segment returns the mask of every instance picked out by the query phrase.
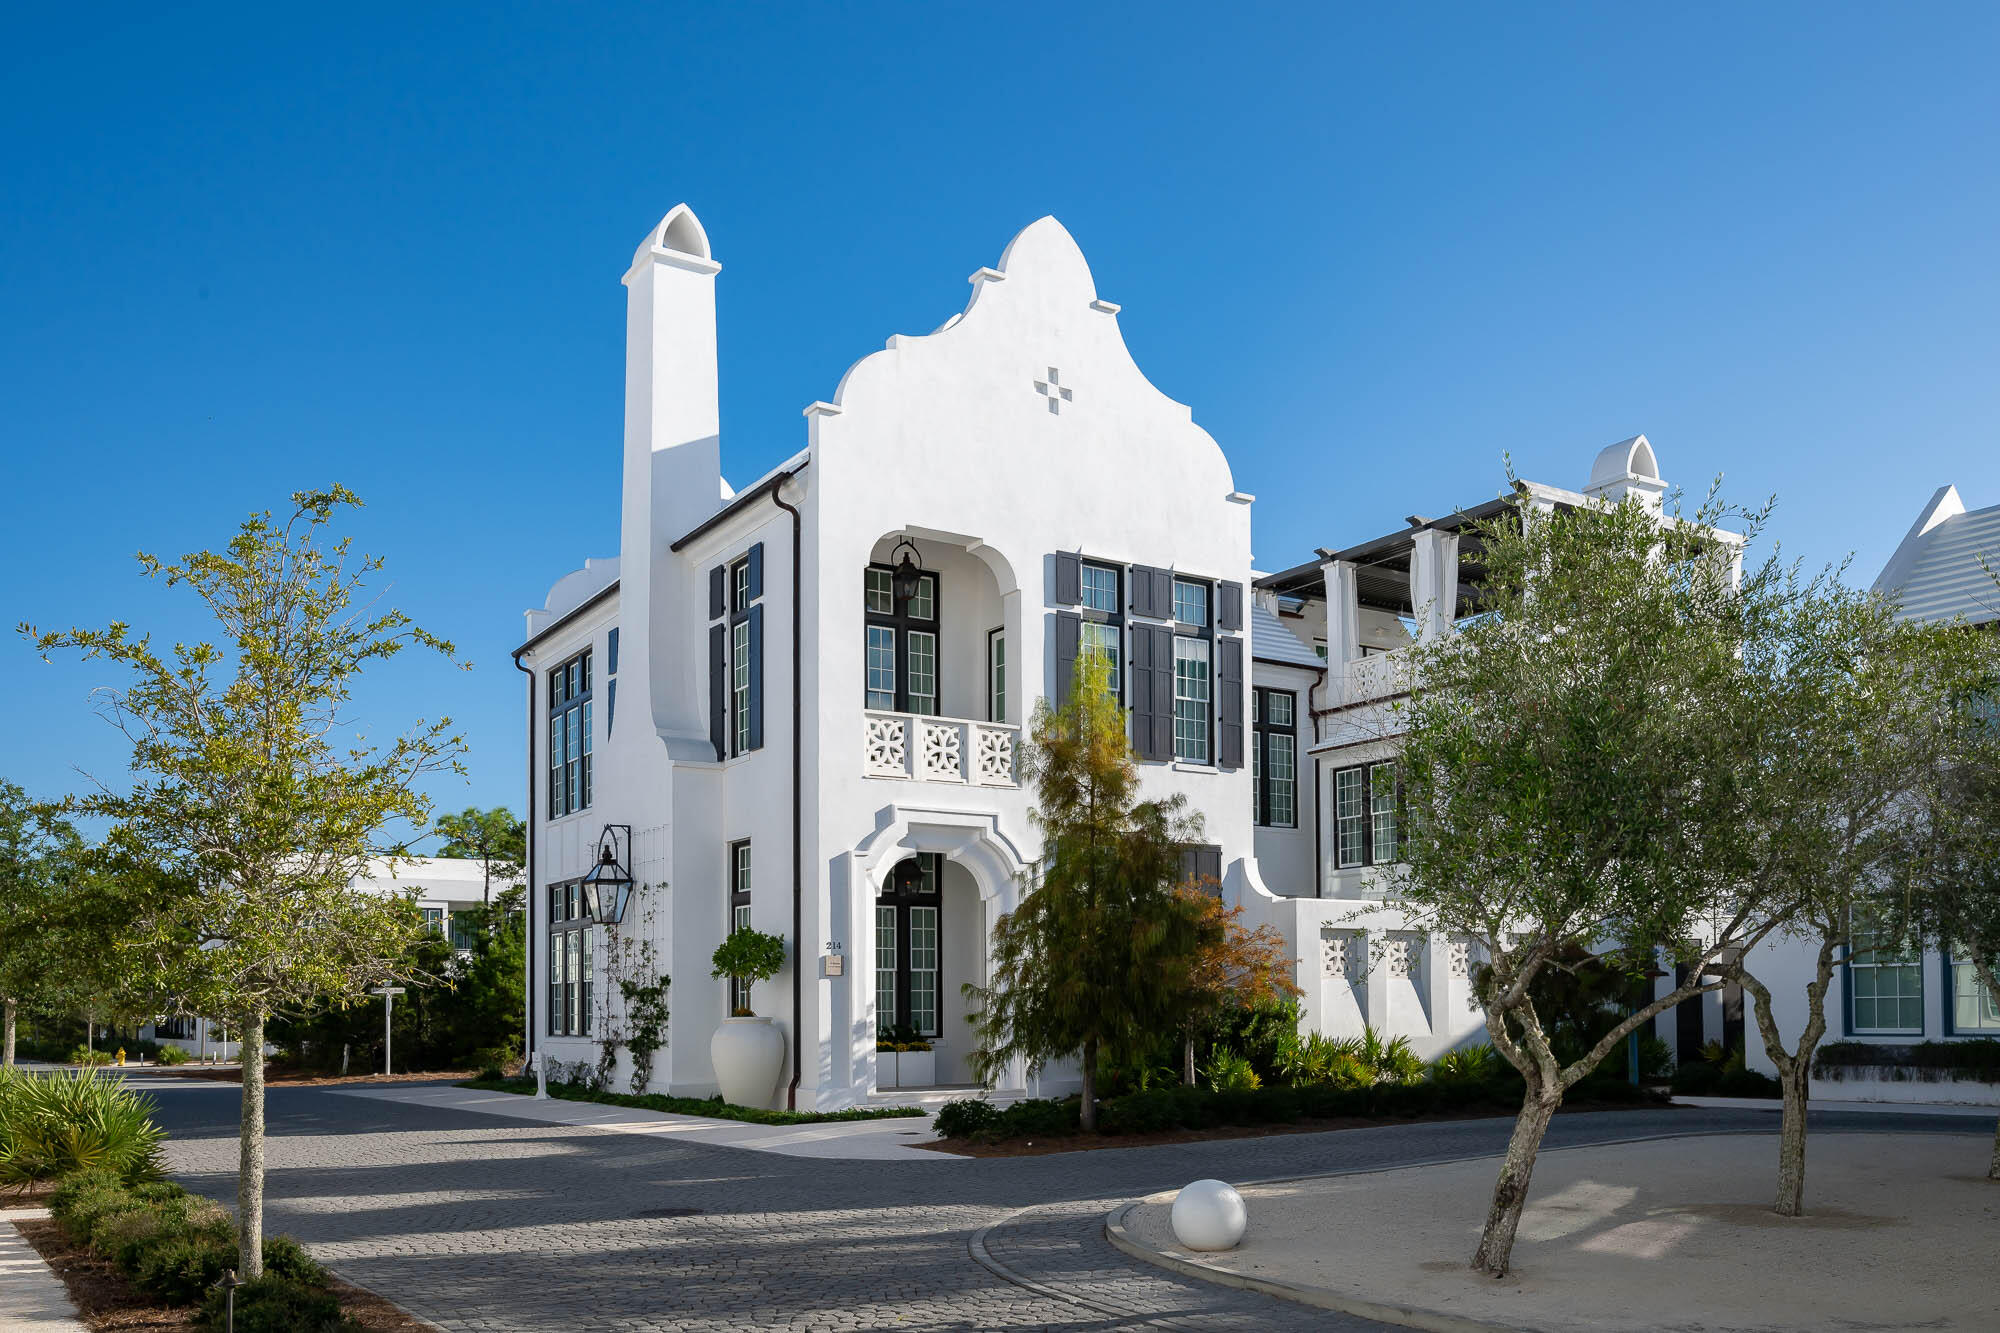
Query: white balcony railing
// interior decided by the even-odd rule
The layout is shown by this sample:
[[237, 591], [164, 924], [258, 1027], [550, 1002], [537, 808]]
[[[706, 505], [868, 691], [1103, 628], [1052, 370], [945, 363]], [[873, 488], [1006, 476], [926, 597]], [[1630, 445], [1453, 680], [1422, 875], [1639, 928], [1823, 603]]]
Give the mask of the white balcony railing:
[[909, 779], [994, 787], [1018, 787], [1017, 759], [1021, 728], [1011, 725], [865, 709], [864, 776]]

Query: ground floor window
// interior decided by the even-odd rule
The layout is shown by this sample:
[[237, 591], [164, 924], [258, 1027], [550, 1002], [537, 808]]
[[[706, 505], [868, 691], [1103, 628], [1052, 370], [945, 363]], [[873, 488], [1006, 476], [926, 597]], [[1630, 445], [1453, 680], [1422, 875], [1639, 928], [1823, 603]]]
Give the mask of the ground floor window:
[[1390, 864], [1400, 859], [1399, 800], [1396, 767], [1391, 761], [1339, 769], [1334, 771], [1334, 813], [1337, 865], [1342, 868]]
[[550, 1036], [586, 1036], [592, 1033], [594, 966], [594, 928], [583, 919], [580, 884], [572, 883], [548, 887], [548, 1007], [547, 1030]]
[[[730, 844], [729, 854], [730, 874], [730, 931], [749, 929], [751, 925], [751, 844], [749, 839]], [[732, 979], [726, 983], [730, 988], [729, 999], [732, 1015], [750, 1014], [751, 996], [751, 982]]]
[[902, 1030], [923, 1038], [941, 1036], [942, 979], [940, 954], [942, 854], [920, 853], [896, 865], [876, 905], [875, 973], [878, 1032], [885, 1035]]
[[2000, 996], [1985, 985], [1972, 961], [1954, 955], [1951, 968], [1953, 984], [1953, 1031], [1959, 1033], [1986, 1031], [2000, 1031]]
[[1880, 913], [1858, 907], [1852, 915], [1850, 949], [1847, 970], [1850, 1028], [1857, 1033], [1920, 1034], [1924, 1028], [1921, 956], [1905, 942], [1896, 938]]

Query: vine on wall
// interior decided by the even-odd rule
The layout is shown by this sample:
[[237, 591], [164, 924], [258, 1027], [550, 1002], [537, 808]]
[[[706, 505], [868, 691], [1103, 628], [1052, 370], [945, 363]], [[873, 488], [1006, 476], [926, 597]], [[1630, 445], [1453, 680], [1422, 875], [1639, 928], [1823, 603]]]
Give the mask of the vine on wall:
[[601, 1042], [595, 1081], [598, 1088], [608, 1088], [613, 1080], [619, 1049], [625, 1049], [632, 1057], [631, 1091], [643, 1094], [651, 1079], [655, 1054], [668, 1044], [670, 977], [657, 969], [657, 949], [652, 939], [654, 911], [648, 884], [635, 888], [632, 901], [644, 903], [637, 932], [628, 934], [620, 923], [606, 927], [605, 982], [595, 998]]

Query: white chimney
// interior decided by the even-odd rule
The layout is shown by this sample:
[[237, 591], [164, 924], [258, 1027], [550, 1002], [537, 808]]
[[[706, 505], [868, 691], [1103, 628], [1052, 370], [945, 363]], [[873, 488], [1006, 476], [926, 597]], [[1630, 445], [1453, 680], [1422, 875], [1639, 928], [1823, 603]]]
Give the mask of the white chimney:
[[714, 276], [720, 271], [701, 223], [684, 203], [673, 208], [641, 243], [622, 282], [629, 289], [623, 494], [621, 518], [621, 676], [647, 681], [655, 727], [661, 735], [705, 737], [706, 724], [697, 700], [696, 655], [686, 651], [686, 617], [695, 579], [674, 567], [669, 545], [718, 509], [721, 495]]
[[1600, 452], [1593, 465], [1589, 482], [1584, 488], [1584, 494], [1599, 497], [1617, 503], [1629, 494], [1637, 496], [1648, 509], [1660, 512], [1667, 484], [1661, 479], [1652, 446], [1642, 434], [1607, 447]]

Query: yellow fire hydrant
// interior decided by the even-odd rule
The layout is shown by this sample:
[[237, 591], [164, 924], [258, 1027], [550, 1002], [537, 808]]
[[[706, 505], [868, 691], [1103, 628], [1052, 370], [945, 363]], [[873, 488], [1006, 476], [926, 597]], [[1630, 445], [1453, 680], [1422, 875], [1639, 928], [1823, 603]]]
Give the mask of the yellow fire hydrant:
[[125, 1066], [126, 1062], [126, 1054], [125, 1050], [122, 1046], [117, 1049], [116, 1056], [117, 1065], [121, 1067]]

